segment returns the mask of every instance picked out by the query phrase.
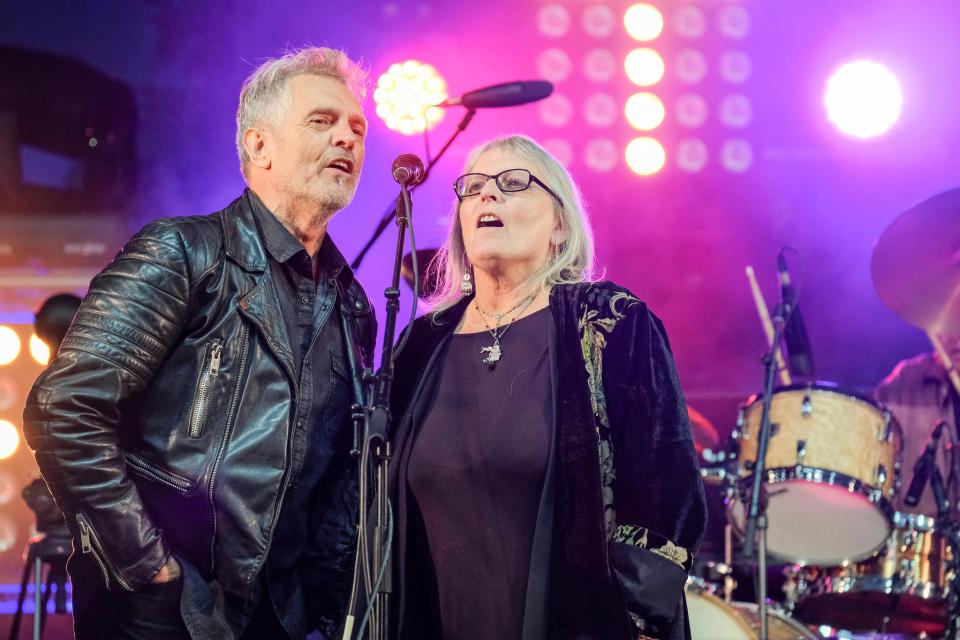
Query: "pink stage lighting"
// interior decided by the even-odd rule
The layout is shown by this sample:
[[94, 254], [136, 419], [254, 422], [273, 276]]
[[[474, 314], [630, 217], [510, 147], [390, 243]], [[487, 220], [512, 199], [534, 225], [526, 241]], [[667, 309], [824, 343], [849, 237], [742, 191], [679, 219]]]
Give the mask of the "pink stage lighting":
[[888, 69], [879, 63], [867, 60], [858, 60], [843, 65], [827, 80], [824, 101], [828, 119], [844, 134], [863, 139], [872, 138], [884, 134], [895, 124], [901, 113], [903, 98], [898, 80]]

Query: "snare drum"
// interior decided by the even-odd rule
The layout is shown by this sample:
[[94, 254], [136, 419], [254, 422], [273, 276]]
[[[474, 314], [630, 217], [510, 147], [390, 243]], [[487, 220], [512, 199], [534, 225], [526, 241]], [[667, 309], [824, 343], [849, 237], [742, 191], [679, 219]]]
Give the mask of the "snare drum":
[[[698, 581], [688, 583], [686, 590], [686, 599], [692, 640], [756, 640], [760, 634], [760, 622], [756, 604], [741, 602], [726, 602], [712, 593]], [[796, 621], [778, 611], [768, 608], [768, 640], [816, 640], [820, 637]]]
[[[902, 442], [900, 428], [889, 412], [871, 400], [824, 385], [797, 385], [776, 390], [771, 403], [771, 434], [766, 462], [768, 547], [771, 554], [789, 562], [805, 565], [833, 566], [866, 558], [884, 544], [889, 535], [893, 499], [899, 483]], [[754, 395], [741, 410], [734, 440], [740, 467], [739, 491], [728, 501], [730, 521], [742, 536], [752, 481], [752, 467], [757, 457], [759, 432], [762, 415], [762, 399]]]
[[859, 631], [876, 631], [939, 636], [946, 632], [948, 608], [947, 597], [953, 576], [949, 568], [952, 556], [948, 543], [937, 530], [933, 519], [922, 515], [897, 513], [894, 518], [894, 530], [883, 550], [870, 560], [848, 566], [820, 571], [803, 591], [796, 615], [808, 622]]

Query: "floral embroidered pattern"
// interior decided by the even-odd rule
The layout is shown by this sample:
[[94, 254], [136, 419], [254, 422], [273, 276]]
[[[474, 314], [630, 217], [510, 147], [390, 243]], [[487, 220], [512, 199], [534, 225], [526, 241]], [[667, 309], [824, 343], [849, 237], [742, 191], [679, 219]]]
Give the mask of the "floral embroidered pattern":
[[620, 525], [615, 531], [611, 539], [615, 542], [619, 542], [640, 548], [644, 548], [673, 562], [689, 573], [692, 563], [692, 557], [688, 550], [675, 544], [668, 539], [644, 527], [625, 525]]
[[628, 293], [600, 283], [590, 287], [587, 293], [578, 327], [590, 398], [596, 426], [601, 473], [601, 483], [605, 525], [608, 538], [612, 538], [616, 525], [616, 515], [614, 505], [614, 484], [615, 478], [614, 455], [609, 420], [603, 386], [603, 351], [607, 343], [607, 336], [612, 333], [618, 322], [625, 317], [627, 310], [635, 304], [639, 304], [639, 300]]

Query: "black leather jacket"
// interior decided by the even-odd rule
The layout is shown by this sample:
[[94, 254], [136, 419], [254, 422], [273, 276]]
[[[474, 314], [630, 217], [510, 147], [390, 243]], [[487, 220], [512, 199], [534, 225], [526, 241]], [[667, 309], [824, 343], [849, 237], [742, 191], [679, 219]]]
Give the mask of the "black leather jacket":
[[[24, 412], [24, 430], [45, 478], [79, 544], [78, 552], [93, 555], [111, 589], [135, 590], [148, 584], [173, 550], [234, 596], [246, 598], [260, 571], [286, 487], [291, 411], [297, 390], [293, 357], [268, 269], [268, 261], [246, 193], [223, 210], [208, 216], [165, 219], [149, 224], [127, 244], [108, 267], [96, 277], [55, 360], [34, 385]], [[332, 479], [337, 487], [311, 517], [312, 541], [306, 560], [307, 585], [316, 584], [338, 601], [335, 610], [340, 610], [350, 585], [358, 504], [354, 465], [348, 465], [347, 477]], [[376, 329], [370, 304], [360, 285], [349, 276], [339, 282], [342, 321], [345, 317], [360, 366], [370, 364]], [[339, 622], [328, 618], [318, 623], [327, 628]], [[354, 366], [354, 390], [359, 373]]]

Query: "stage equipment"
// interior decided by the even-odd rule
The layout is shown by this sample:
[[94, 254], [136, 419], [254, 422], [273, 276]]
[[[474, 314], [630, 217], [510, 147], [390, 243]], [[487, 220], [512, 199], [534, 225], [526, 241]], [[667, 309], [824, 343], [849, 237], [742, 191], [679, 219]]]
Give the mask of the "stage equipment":
[[[756, 603], [728, 602], [717, 596], [713, 588], [708, 584], [696, 579], [691, 579], [686, 586], [686, 599], [691, 631], [692, 640], [714, 640], [719, 639], [754, 640], [758, 638], [759, 616]], [[774, 640], [817, 640], [819, 636], [791, 618], [786, 612], [771, 607], [767, 614], [769, 639]]]

